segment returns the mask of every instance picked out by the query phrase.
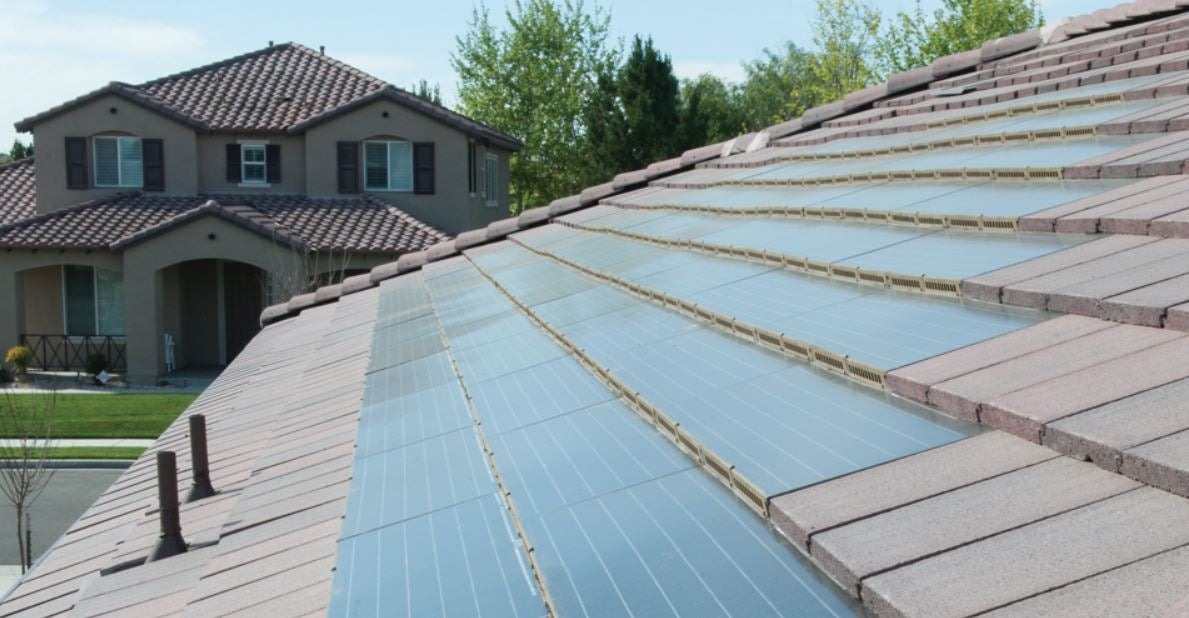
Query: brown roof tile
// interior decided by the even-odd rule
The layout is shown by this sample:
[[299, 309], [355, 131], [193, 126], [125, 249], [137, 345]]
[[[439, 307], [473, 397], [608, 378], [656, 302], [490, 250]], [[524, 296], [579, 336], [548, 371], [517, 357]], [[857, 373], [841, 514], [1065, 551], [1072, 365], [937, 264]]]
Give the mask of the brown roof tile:
[[36, 192], [34, 169], [34, 158], [29, 158], [0, 165], [0, 227], [33, 216], [35, 212]]
[[449, 237], [411, 217], [385, 201], [369, 196], [341, 199], [294, 196], [241, 196], [229, 195], [185, 197], [157, 196], [129, 193], [29, 218], [0, 228], [0, 246], [30, 248], [120, 249], [206, 214], [218, 216], [290, 245], [310, 249], [394, 254], [418, 250]]
[[983, 434], [784, 495], [771, 498], [772, 521], [782, 533], [801, 547], [806, 547], [812, 535], [998, 475], [1056, 457], [1056, 453], [1001, 432], [989, 432]]
[[513, 137], [438, 105], [428, 102], [328, 56], [295, 43], [282, 43], [134, 86], [117, 82], [17, 123], [18, 130], [28, 131], [36, 124], [99, 96], [113, 94], [127, 98], [208, 132], [212, 130], [247, 132], [300, 132], [312, 125], [376, 100], [390, 100], [449, 125], [477, 138], [488, 140], [503, 148], [518, 150], [522, 144]]
[[1154, 489], [1141, 488], [916, 563], [866, 580], [869, 607], [881, 615], [958, 616], [986, 611], [1090, 577], [1189, 543], [1189, 501]]

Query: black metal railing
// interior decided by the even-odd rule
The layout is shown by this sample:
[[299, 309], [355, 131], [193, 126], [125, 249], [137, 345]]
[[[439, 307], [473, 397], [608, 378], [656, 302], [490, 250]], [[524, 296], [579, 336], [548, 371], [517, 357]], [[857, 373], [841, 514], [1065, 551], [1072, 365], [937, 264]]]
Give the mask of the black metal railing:
[[30, 348], [34, 355], [29, 369], [47, 371], [85, 371], [87, 358], [94, 353], [102, 354], [107, 361], [107, 370], [113, 372], [123, 372], [127, 370], [126, 351], [126, 341], [124, 337], [102, 336], [80, 336], [41, 334], [22, 334], [21, 344]]

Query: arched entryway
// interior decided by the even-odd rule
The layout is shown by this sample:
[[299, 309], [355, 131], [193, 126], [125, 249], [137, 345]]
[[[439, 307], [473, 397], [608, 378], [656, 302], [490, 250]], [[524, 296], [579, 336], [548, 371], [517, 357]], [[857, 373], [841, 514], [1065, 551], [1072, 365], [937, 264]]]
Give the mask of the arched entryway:
[[172, 348], [173, 369], [225, 366], [236, 357], [259, 330], [259, 316], [266, 302], [267, 279], [263, 270], [256, 266], [238, 261], [217, 259], [197, 259], [181, 262], [161, 269], [160, 276], [163, 340], [162, 344]]

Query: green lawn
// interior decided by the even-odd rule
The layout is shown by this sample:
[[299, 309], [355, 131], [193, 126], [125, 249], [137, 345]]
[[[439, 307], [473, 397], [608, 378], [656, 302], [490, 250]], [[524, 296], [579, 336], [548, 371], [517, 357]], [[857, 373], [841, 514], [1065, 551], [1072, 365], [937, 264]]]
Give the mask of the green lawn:
[[[58, 439], [83, 438], [156, 438], [196, 398], [197, 394], [172, 393], [166, 394], [57, 394], [53, 431], [53, 436]], [[0, 431], [0, 438], [11, 437]]]
[[59, 447], [50, 450], [49, 458], [54, 459], [104, 459], [133, 460], [140, 456], [146, 449], [137, 447]]

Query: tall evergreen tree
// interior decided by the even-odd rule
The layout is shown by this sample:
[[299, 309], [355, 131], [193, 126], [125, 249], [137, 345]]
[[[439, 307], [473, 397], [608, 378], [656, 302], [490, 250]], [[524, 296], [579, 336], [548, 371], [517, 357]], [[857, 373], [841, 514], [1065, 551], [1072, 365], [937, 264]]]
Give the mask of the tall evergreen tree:
[[422, 99], [438, 105], [442, 105], [440, 93], [440, 86], [437, 82], [431, 87], [426, 79], [421, 79], [418, 83], [414, 85], [410, 92], [416, 96]]
[[32, 146], [27, 148], [23, 143], [16, 139], [15, 138], [13, 144], [8, 154], [11, 160], [16, 160], [23, 159], [31, 155]]
[[678, 150], [678, 82], [673, 73], [671, 59], [656, 49], [651, 38], [645, 40], [637, 35], [632, 42], [631, 50], [618, 76], [617, 89], [623, 112], [626, 147], [619, 165], [620, 171], [639, 169], [653, 162], [673, 156]]
[[704, 74], [692, 80], [684, 80], [681, 85], [680, 100], [680, 115], [678, 152], [732, 138], [746, 131], [746, 123], [740, 89], [737, 85], [725, 83], [714, 75]]

